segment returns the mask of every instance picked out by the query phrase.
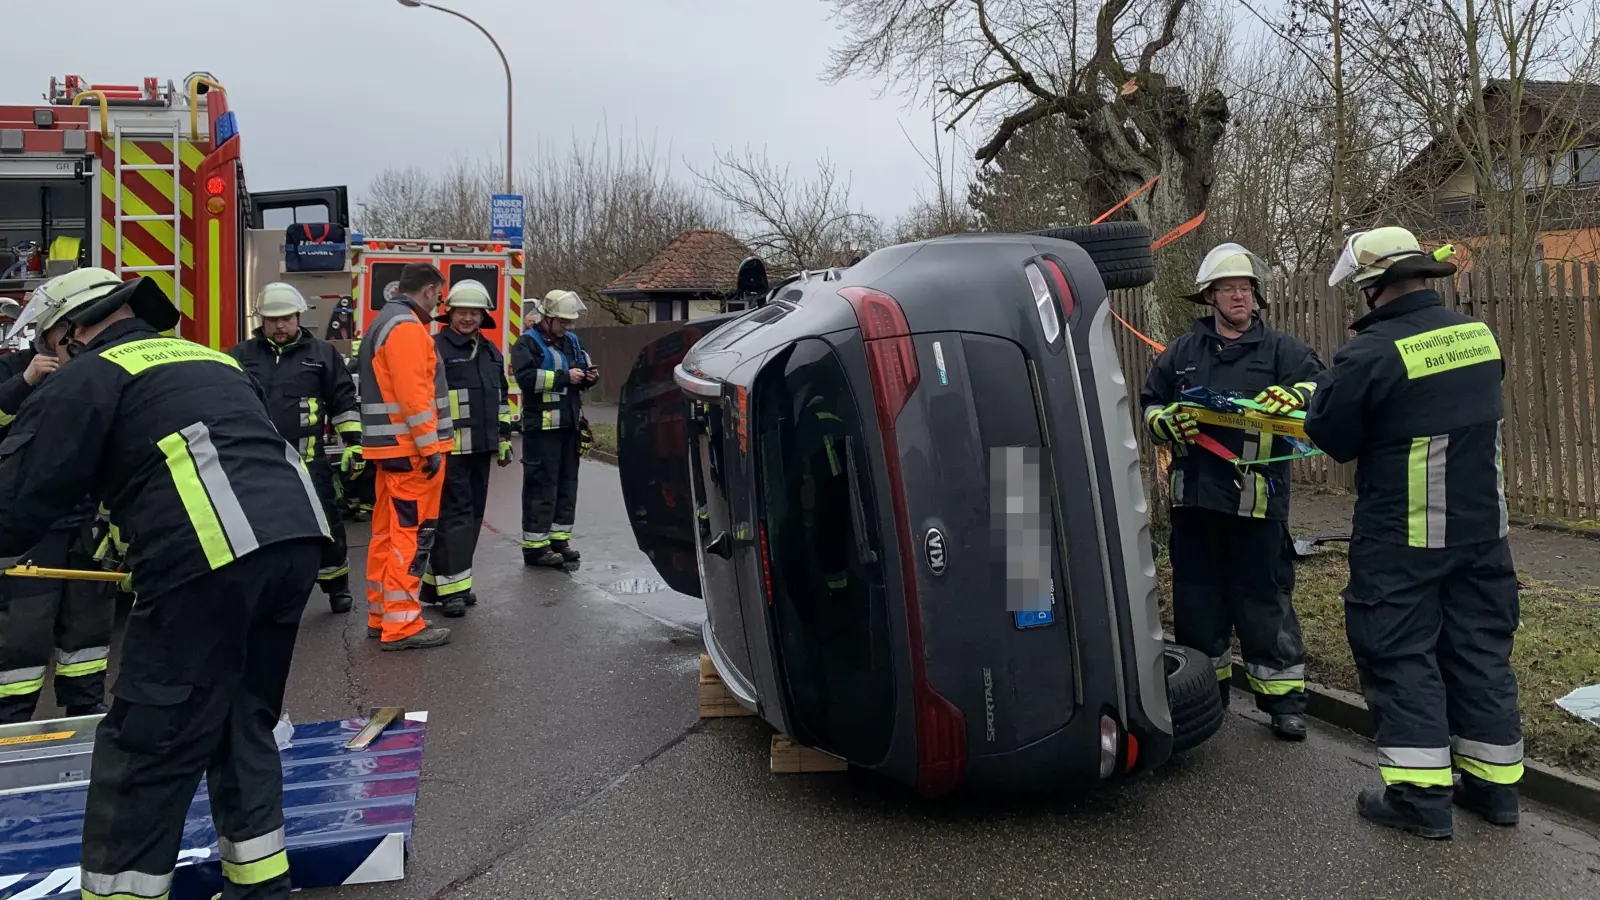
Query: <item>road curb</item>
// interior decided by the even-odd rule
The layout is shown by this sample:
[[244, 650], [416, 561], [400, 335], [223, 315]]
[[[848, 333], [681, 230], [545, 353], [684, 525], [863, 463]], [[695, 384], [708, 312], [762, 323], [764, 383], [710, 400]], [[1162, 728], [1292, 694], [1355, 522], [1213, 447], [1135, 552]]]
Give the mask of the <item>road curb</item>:
[[[1525, 773], [1519, 790], [1522, 797], [1592, 822], [1600, 822], [1600, 781], [1529, 759], [1524, 761]], [[1371, 740], [1375, 731], [1371, 714], [1363, 698], [1349, 692], [1308, 682], [1308, 715], [1326, 723], [1346, 729]], [[1231, 680], [1232, 686], [1247, 693], [1251, 693], [1246, 675], [1236, 665]]]
[[1512, 524], [1535, 530], [1566, 535], [1600, 542], [1600, 529], [1583, 528], [1545, 520], [1513, 515], [1508, 518]]
[[619, 464], [616, 456], [610, 453], [595, 449], [591, 449], [587, 457], [591, 460], [615, 466]]

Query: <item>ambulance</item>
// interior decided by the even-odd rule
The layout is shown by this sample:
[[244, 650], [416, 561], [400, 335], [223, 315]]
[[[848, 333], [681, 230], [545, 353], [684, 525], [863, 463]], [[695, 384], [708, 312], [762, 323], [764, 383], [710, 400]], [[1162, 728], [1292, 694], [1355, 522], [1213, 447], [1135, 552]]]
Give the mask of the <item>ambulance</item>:
[[0, 105], [0, 296], [22, 301], [48, 277], [83, 266], [102, 266], [125, 278], [147, 276], [159, 283], [182, 311], [177, 335], [220, 350], [226, 350], [249, 334], [248, 274], [252, 232], [263, 232], [268, 212], [321, 207], [330, 218], [347, 215], [342, 188], [252, 193], [247, 190], [241, 158], [239, 122], [228, 104], [226, 89], [207, 72], [195, 72], [178, 83], [149, 76], [134, 84], [100, 84], [72, 75], [51, 79], [40, 104]]

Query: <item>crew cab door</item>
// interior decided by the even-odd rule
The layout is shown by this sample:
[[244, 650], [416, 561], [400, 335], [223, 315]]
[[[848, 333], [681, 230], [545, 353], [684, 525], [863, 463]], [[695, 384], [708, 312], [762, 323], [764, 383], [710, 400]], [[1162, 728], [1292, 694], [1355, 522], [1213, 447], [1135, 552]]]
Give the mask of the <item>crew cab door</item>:
[[703, 597], [697, 556], [695, 499], [690, 480], [688, 402], [674, 379], [673, 371], [697, 341], [740, 313], [730, 313], [691, 321], [646, 345], [639, 353], [620, 394], [618, 414], [618, 457], [623, 497], [638, 546], [648, 556], [665, 583], [674, 590], [690, 596]]
[[348, 227], [350, 220], [347, 188], [343, 185], [318, 188], [254, 192], [250, 193], [249, 228], [283, 227], [295, 223], [329, 223]]

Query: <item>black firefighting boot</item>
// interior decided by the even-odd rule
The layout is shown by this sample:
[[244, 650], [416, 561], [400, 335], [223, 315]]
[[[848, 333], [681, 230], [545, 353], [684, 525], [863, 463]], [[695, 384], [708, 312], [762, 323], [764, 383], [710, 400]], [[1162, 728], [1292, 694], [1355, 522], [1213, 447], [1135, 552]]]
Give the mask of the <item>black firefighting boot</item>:
[[1519, 823], [1519, 795], [1516, 785], [1501, 785], [1488, 782], [1469, 774], [1463, 773], [1454, 793], [1454, 802], [1478, 815], [1491, 824], [1503, 827], [1513, 827]]
[[476, 605], [478, 601], [474, 591], [468, 590], [462, 594], [463, 599], [465, 606], [472, 607]]
[[1387, 788], [1371, 788], [1362, 790], [1358, 796], [1357, 807], [1360, 816], [1377, 825], [1395, 829], [1429, 839], [1442, 840], [1452, 838], [1453, 825], [1450, 808], [1431, 802], [1416, 803], [1414, 799], [1432, 800], [1424, 795], [1442, 791], [1447, 798], [1449, 788], [1411, 788], [1396, 786]]
[[70, 718], [77, 717], [99, 715], [104, 715], [108, 710], [108, 706], [103, 702], [98, 702], [93, 704], [69, 706], [65, 707], [65, 715]]
[[347, 576], [342, 576], [323, 583], [322, 587], [328, 598], [330, 610], [333, 614], [346, 614], [353, 608], [353, 599], [349, 587], [349, 581]]
[[1296, 713], [1272, 715], [1270, 722], [1270, 728], [1279, 739], [1287, 741], [1304, 741], [1307, 735], [1307, 724], [1303, 715]]
[[525, 565], [530, 566], [561, 567], [565, 565], [566, 561], [564, 557], [550, 545], [539, 549], [524, 549], [523, 556]]
[[441, 614], [446, 617], [453, 618], [459, 618], [465, 616], [467, 606], [465, 593], [457, 593], [446, 596], [439, 601]]
[[578, 563], [581, 559], [581, 553], [570, 545], [570, 541], [561, 541], [553, 540], [550, 547], [562, 556], [564, 563]]

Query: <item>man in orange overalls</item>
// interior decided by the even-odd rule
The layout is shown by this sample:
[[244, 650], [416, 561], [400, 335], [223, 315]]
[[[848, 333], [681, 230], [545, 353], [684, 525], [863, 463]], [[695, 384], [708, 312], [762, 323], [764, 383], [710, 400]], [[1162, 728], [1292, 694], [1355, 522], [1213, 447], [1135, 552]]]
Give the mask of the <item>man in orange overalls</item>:
[[442, 470], [453, 445], [453, 424], [448, 414], [448, 393], [443, 367], [438, 365], [435, 344], [424, 322], [431, 317], [439, 302], [444, 280], [437, 268], [424, 262], [405, 265], [395, 293], [370, 323], [358, 356], [363, 458], [375, 469], [375, 499], [367, 561], [368, 636], [381, 637], [385, 651], [435, 647], [449, 642], [450, 629], [432, 627], [422, 618], [420, 592], [436, 530], [444, 479]]

